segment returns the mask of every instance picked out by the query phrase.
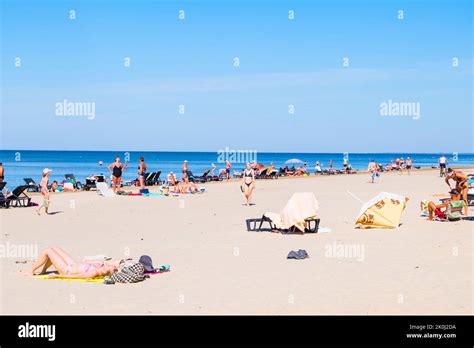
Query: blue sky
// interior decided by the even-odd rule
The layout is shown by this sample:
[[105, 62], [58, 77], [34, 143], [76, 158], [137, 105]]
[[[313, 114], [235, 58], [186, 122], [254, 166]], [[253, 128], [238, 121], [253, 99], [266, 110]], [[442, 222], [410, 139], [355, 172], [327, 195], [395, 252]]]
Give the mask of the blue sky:
[[[298, 152], [473, 152], [472, 62], [472, 5], [470, 1], [301, 1], [296, 0], [280, 1], [153, 1], [135, 0], [101, 1], [3, 0], [2, 5], [2, 43], [1, 56], [2, 84], [1, 149], [214, 151], [227, 147], [244, 150]], [[64, 100], [95, 103], [95, 119], [85, 117], [60, 117], [55, 114], [55, 104]], [[380, 116], [380, 104], [387, 101], [420, 103], [420, 117]], [[131, 57], [131, 67], [124, 67], [124, 57]], [[178, 18], [179, 10], [185, 10], [185, 21]], [[76, 19], [69, 20], [69, 10], [75, 10]], [[240, 59], [240, 67], [233, 66], [234, 56]], [[349, 58], [349, 67], [343, 67], [343, 57]], [[21, 67], [14, 66], [16, 57], [21, 58]], [[288, 10], [294, 10], [294, 20], [288, 18]], [[453, 57], [458, 58], [459, 66], [453, 67]], [[403, 11], [403, 20], [397, 18], [399, 9]], [[179, 105], [184, 105], [185, 113], [179, 114]], [[294, 105], [294, 114], [289, 113], [289, 105]]]

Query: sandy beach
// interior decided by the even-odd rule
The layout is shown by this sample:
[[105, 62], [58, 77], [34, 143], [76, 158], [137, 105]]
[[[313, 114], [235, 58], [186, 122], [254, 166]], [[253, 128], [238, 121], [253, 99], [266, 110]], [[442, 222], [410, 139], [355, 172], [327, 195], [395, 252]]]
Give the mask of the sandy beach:
[[[78, 259], [91, 255], [104, 254], [114, 258], [137, 257], [148, 253], [156, 265], [170, 264], [172, 271], [154, 276], [141, 283], [108, 285], [96, 283], [37, 279], [23, 275], [32, 264], [24, 258], [1, 257], [1, 314], [473, 314], [473, 253], [473, 221], [431, 222], [420, 216], [419, 202], [423, 199], [437, 201], [436, 194], [447, 194], [447, 187], [436, 170], [425, 170], [403, 175], [385, 172], [376, 183], [370, 184], [368, 174], [323, 176], [258, 181], [253, 200], [255, 205], [247, 207], [239, 188], [240, 181], [206, 184], [207, 193], [175, 197], [101, 197], [95, 191], [54, 194], [51, 198], [51, 210], [55, 215], [37, 216], [32, 207], [0, 210], [2, 244], [35, 244], [40, 251], [49, 246], [60, 246]], [[321, 226], [331, 228], [329, 233], [297, 235], [285, 235], [267, 232], [246, 232], [245, 219], [261, 217], [267, 211], [279, 212], [294, 192], [314, 192], [320, 206]], [[365, 201], [383, 191], [406, 195], [410, 200], [402, 218], [402, 225], [397, 229], [355, 230], [354, 222], [362, 204], [347, 191]], [[343, 246], [357, 246], [361, 252], [355, 257], [327, 253]], [[303, 260], [286, 260], [289, 250], [305, 249], [311, 258]], [[41, 202], [41, 197], [34, 194], [33, 202]], [[467, 174], [474, 173], [474, 169], [462, 169]], [[468, 215], [473, 216], [474, 212], [471, 206]]]

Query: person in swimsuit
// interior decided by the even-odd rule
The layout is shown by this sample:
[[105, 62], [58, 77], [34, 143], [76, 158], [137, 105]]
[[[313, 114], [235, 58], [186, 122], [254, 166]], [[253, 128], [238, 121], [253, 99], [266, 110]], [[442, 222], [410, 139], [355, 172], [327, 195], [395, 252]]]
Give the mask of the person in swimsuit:
[[322, 173], [322, 169], [320, 165], [319, 161], [316, 161], [315, 168], [315, 174], [319, 174]]
[[255, 187], [255, 175], [254, 171], [251, 167], [249, 162], [246, 162], [246, 167], [243, 173], [243, 179], [242, 186], [243, 190], [242, 190], [245, 196], [246, 200], [246, 205], [249, 206], [250, 204], [251, 196], [253, 191]]
[[4, 168], [2, 162], [0, 162], [0, 182], [3, 182], [4, 180]]
[[183, 178], [187, 177], [188, 167], [187, 159], [186, 161], [185, 159], [182, 165], [182, 168]]
[[44, 206], [45, 212], [48, 216], [49, 212], [48, 211], [50, 202], [49, 197], [49, 188], [48, 190], [49, 175], [52, 171], [51, 169], [47, 168], [46, 167], [43, 171], [41, 182], [40, 181], [41, 194], [43, 197], [43, 201], [42, 205], [37, 207], [36, 209], [36, 213], [41, 216], [40, 211]]
[[400, 159], [398, 158], [396, 158], [395, 164], [395, 168], [396, 170], [400, 170]]
[[120, 189], [122, 180], [122, 174], [124, 170], [128, 167], [128, 163], [126, 161], [125, 163], [125, 167], [120, 161], [120, 157], [117, 156], [115, 159], [115, 162], [111, 163], [108, 167], [110, 174], [111, 174], [113, 191], [115, 193], [117, 189]]
[[412, 166], [412, 161], [410, 157], [407, 157], [406, 164], [406, 166], [407, 174], [410, 175]]
[[30, 272], [31, 275], [36, 275], [35, 272], [42, 267], [40, 274], [45, 274], [48, 269], [52, 266], [58, 271], [58, 274], [49, 274], [48, 278], [55, 278], [59, 277], [64, 278], [78, 278], [85, 279], [102, 278], [106, 276], [111, 275], [116, 271], [123, 260], [118, 261], [92, 262], [86, 262], [80, 263], [75, 260], [61, 248], [57, 247], [52, 247], [43, 251], [33, 266]]
[[177, 183], [174, 187], [174, 191], [173, 192], [182, 194], [189, 193], [196, 193], [200, 192], [198, 186], [194, 183], [189, 181], [188, 177], [184, 177], [182, 181]]
[[371, 182], [374, 183], [375, 179], [375, 178], [379, 176], [376, 162], [373, 160], [371, 160], [368, 165], [368, 170], [371, 176]]
[[227, 160], [226, 159], [225, 171], [227, 180], [228, 179], [230, 179], [230, 177], [231, 163]]
[[468, 181], [469, 177], [460, 171], [456, 171], [451, 168], [447, 168], [447, 174], [445, 180], [446, 184], [449, 186], [450, 190], [452, 189], [451, 185], [449, 181], [451, 179], [456, 182], [455, 190], [459, 192], [463, 199], [465, 203], [464, 210], [464, 215], [467, 216], [468, 214], [468, 199], [467, 201], [469, 186]]
[[145, 189], [145, 180], [147, 168], [147, 166], [144, 161], [144, 157], [140, 157], [140, 162], [138, 168], [138, 175], [140, 187], [141, 190]]
[[399, 167], [400, 171], [399, 174], [402, 175], [403, 173], [403, 172], [405, 165], [404, 158], [402, 157], [400, 158]]
[[451, 199], [447, 200], [442, 203], [437, 205], [433, 202], [431, 201], [427, 204], [429, 215], [428, 220], [432, 221], [434, 215], [441, 218], [445, 219], [446, 217], [446, 210], [441, 210], [447, 208], [450, 202], [456, 201], [460, 200], [460, 195], [458, 191], [454, 189], [450, 191]]
[[177, 183], [177, 179], [175, 174], [171, 171], [167, 176], [167, 185], [170, 186], [175, 186]]
[[438, 160], [438, 166], [440, 170], [440, 177], [446, 176], [446, 173], [447, 159], [443, 154]]

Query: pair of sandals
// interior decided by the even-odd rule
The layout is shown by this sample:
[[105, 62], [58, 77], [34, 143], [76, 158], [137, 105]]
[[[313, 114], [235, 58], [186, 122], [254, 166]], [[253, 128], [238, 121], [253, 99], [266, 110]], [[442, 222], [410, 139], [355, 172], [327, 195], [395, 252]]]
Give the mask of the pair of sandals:
[[287, 254], [287, 259], [302, 259], [309, 258], [309, 256], [306, 250], [299, 249], [298, 251], [290, 251], [288, 255]]

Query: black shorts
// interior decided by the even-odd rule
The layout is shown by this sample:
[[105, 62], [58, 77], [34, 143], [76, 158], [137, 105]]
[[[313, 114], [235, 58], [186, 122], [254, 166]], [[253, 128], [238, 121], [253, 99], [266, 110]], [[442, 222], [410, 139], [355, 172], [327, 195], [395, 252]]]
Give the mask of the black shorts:
[[444, 163], [440, 163], [440, 168], [446, 168], [446, 164]]

